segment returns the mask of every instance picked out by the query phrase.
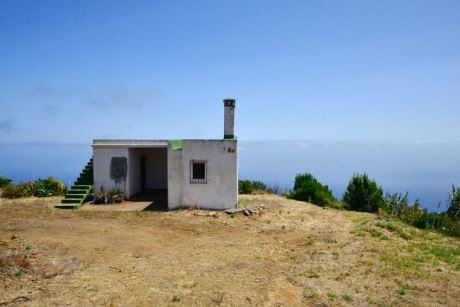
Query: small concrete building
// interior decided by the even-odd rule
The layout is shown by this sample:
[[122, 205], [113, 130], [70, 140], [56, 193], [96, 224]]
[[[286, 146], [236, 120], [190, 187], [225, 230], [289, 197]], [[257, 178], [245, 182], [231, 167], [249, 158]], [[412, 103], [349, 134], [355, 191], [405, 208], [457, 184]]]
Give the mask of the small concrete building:
[[226, 209], [236, 207], [238, 195], [238, 158], [237, 141], [234, 135], [234, 117], [235, 99], [224, 99], [224, 138], [211, 140], [198, 139], [172, 140], [93, 140], [94, 192], [108, 191], [114, 188], [122, 190], [126, 199], [135, 200], [151, 200], [158, 203], [166, 209], [193, 207], [204, 209]]

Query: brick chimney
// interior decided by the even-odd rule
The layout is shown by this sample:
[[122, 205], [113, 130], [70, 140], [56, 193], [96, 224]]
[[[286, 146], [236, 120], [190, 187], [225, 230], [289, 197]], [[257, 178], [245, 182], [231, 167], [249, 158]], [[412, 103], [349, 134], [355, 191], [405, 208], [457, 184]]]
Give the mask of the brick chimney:
[[235, 99], [225, 99], [223, 100], [224, 104], [224, 139], [233, 139], [234, 137], [234, 115], [235, 103]]

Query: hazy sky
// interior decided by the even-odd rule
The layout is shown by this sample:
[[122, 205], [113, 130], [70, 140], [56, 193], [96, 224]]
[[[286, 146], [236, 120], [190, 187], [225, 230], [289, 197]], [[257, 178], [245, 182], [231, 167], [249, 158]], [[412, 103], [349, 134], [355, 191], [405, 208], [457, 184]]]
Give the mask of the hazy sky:
[[0, 5], [0, 142], [88, 142], [94, 138], [217, 138], [223, 137], [223, 97], [237, 98], [236, 134], [241, 139], [372, 139], [446, 140], [460, 139], [460, 1], [244, 1], [15, 1], [1, 0]]

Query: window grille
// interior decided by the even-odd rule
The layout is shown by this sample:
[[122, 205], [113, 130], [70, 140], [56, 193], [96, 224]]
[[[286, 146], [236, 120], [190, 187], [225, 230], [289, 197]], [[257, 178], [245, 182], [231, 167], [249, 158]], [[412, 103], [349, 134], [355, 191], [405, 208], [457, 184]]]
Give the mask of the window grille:
[[191, 160], [191, 183], [196, 184], [206, 184], [207, 182], [207, 161], [203, 160]]

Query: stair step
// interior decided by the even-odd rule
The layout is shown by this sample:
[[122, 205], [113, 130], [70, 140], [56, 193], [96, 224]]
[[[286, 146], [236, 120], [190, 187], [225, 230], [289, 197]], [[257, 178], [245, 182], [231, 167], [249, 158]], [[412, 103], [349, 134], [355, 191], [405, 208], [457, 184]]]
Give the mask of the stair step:
[[61, 202], [61, 203], [66, 204], [80, 204], [82, 203], [82, 199], [66, 199], [68, 198], [64, 199]]
[[92, 179], [93, 177], [93, 175], [91, 174], [80, 174], [79, 178], [85, 178]]
[[79, 208], [83, 203], [91, 192], [93, 187], [94, 178], [93, 169], [93, 158], [91, 158], [80, 174], [72, 187], [67, 192], [60, 204], [55, 205], [55, 207], [60, 208]]
[[67, 194], [86, 194], [90, 191], [87, 189], [72, 189], [68, 191]]
[[62, 209], [76, 209], [80, 207], [82, 205], [80, 204], [68, 204], [60, 203], [62, 204], [58, 204], [54, 206], [54, 207]]
[[65, 199], [82, 199], [86, 198], [87, 195], [85, 194], [66, 194], [65, 197]]
[[82, 189], [87, 190], [92, 188], [92, 185], [83, 185], [75, 184], [77, 185], [73, 185], [71, 189], [73, 190], [74, 189]]

